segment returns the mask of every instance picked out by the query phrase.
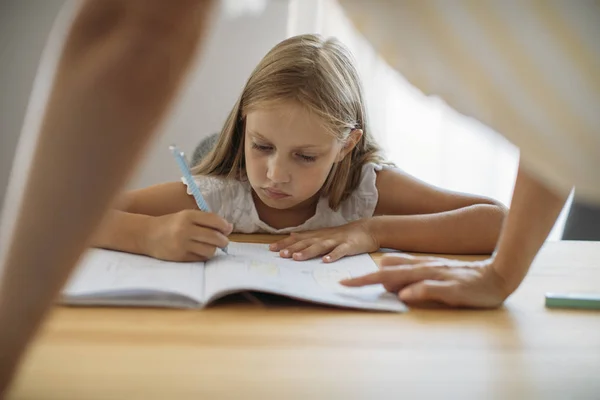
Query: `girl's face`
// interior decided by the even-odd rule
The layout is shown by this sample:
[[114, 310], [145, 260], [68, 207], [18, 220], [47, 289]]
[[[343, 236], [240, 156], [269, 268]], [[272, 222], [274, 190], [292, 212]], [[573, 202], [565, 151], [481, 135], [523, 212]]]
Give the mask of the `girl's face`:
[[248, 179], [257, 196], [267, 206], [278, 209], [288, 209], [305, 205], [311, 202], [325, 182], [334, 162], [339, 161], [342, 155], [343, 143], [325, 130], [316, 116], [312, 115], [299, 104], [292, 102], [284, 102], [276, 106], [255, 110], [246, 115], [245, 134], [245, 160]]

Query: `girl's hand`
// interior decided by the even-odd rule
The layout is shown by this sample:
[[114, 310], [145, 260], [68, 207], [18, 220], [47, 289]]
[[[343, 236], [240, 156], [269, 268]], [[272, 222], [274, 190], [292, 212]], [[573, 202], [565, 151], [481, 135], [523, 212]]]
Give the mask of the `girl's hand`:
[[270, 251], [279, 251], [281, 257], [286, 258], [292, 258], [298, 261], [305, 260], [324, 255], [323, 262], [333, 262], [345, 256], [347, 256], [376, 251], [379, 249], [379, 245], [371, 231], [369, 226], [368, 219], [353, 222], [342, 226], [300, 233], [293, 233], [288, 237], [270, 245]]
[[177, 213], [152, 218], [143, 248], [146, 250], [146, 254], [155, 258], [170, 261], [204, 261], [214, 256], [217, 247], [221, 248], [227, 246], [229, 242], [227, 236], [233, 231], [233, 226], [218, 215], [197, 210], [185, 210]]
[[500, 306], [510, 293], [504, 281], [496, 272], [493, 258], [481, 261], [474, 261], [470, 262], [431, 257], [416, 257], [408, 255], [389, 255], [382, 258], [380, 264], [380, 271], [359, 277], [340, 281], [342, 285], [354, 287], [377, 284], [382, 284], [388, 292], [397, 293], [400, 300], [410, 303], [435, 302], [441, 303], [454, 307], [492, 308]]

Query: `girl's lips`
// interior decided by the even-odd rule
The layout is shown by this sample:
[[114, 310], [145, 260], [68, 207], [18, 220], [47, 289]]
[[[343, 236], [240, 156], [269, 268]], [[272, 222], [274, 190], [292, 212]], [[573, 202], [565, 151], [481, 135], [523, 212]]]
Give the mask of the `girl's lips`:
[[273, 199], [280, 199], [285, 198], [290, 196], [290, 195], [284, 192], [269, 188], [262, 188], [263, 192], [269, 197]]

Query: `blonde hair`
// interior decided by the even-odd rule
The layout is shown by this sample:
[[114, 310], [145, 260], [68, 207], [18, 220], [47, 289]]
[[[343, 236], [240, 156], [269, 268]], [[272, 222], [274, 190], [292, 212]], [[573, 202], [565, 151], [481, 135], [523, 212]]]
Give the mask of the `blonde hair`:
[[309, 34], [292, 37], [276, 45], [260, 62], [251, 75], [225, 123], [218, 140], [213, 149], [193, 171], [196, 174], [242, 180], [247, 179], [244, 154], [245, 118], [252, 110], [280, 101], [295, 101], [320, 118], [325, 128], [341, 141], [346, 141], [352, 129], [362, 129], [363, 135], [352, 151], [333, 166], [321, 190], [321, 196], [327, 196], [331, 208], [335, 210], [356, 188], [360, 182], [362, 166], [368, 162], [381, 163], [380, 150], [370, 133], [360, 80], [351, 55], [347, 48], [335, 38], [325, 39], [318, 35]]

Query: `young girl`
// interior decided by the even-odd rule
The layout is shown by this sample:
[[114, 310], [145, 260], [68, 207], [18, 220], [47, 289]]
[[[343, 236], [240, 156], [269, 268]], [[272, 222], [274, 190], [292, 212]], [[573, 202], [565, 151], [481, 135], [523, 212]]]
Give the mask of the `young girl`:
[[325, 262], [332, 262], [344, 256], [374, 251], [382, 247], [418, 252], [455, 253], [492, 253], [506, 213], [505, 207], [492, 199], [442, 190], [415, 179], [385, 162], [371, 134], [358, 75], [348, 50], [335, 39], [325, 40], [315, 35], [303, 35], [288, 39], [275, 46], [256, 67], [229, 116], [214, 148], [194, 170], [195, 180], [213, 213], [202, 213], [197, 207], [184, 181], [162, 184], [128, 193], [121, 207], [111, 214], [96, 236], [94, 246], [148, 255], [160, 259], [180, 261], [202, 260], [212, 257], [216, 248], [226, 246], [231, 232], [250, 233], [292, 234], [270, 246], [283, 257], [301, 260], [322, 256]]

